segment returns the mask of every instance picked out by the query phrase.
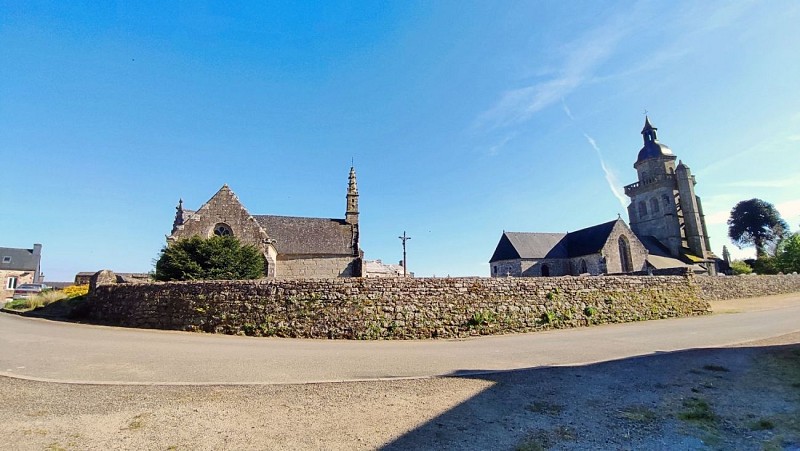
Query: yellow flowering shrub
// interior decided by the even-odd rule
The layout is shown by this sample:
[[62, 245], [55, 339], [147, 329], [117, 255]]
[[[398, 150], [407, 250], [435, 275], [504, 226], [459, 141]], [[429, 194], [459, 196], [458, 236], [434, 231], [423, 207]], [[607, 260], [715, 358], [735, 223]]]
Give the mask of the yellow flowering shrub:
[[71, 298], [88, 294], [89, 288], [89, 284], [85, 285], [73, 285], [65, 287], [62, 291], [69, 298]]

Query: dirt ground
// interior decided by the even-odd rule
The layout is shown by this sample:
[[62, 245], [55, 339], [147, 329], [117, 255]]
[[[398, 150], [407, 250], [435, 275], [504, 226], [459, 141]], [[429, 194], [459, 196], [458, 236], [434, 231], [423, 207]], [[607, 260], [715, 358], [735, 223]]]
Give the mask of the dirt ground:
[[6, 449], [30, 450], [139, 449], [165, 450], [314, 449], [626, 449], [800, 449], [800, 333], [742, 346], [665, 353], [582, 366], [526, 369], [478, 377], [447, 377], [427, 379], [323, 384], [251, 386], [103, 386], [56, 384], [4, 378], [0, 399], [0, 441]]

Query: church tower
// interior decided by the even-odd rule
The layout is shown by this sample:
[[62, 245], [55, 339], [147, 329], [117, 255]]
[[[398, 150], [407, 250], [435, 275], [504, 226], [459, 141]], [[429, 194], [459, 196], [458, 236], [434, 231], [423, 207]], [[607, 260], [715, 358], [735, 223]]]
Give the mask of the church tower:
[[354, 167], [351, 165], [349, 176], [348, 188], [346, 197], [347, 201], [347, 205], [345, 219], [346, 223], [353, 225], [357, 225], [359, 220], [358, 203], [358, 197], [359, 197], [356, 179], [356, 173]]
[[644, 143], [633, 166], [637, 171], [638, 181], [625, 187], [625, 193], [631, 200], [628, 210], [630, 227], [638, 237], [652, 236], [667, 247], [672, 255], [677, 257], [687, 253], [705, 260], [714, 257], [711, 253], [700, 200], [693, 190], [696, 182], [689, 168], [682, 162], [676, 166], [676, 157], [669, 147], [659, 142], [657, 136], [657, 130], [646, 117], [642, 133]]

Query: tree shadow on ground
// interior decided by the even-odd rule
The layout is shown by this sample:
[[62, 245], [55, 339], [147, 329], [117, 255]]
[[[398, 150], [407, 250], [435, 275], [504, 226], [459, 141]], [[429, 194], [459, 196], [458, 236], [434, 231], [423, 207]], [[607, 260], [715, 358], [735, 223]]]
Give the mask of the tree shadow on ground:
[[385, 445], [384, 450], [425, 449], [516, 449], [520, 450], [567, 449], [800, 449], [800, 344], [778, 346], [700, 349], [663, 353], [572, 367], [544, 367], [478, 375], [474, 371], [453, 373], [450, 377], [477, 378], [493, 382], [492, 386]]

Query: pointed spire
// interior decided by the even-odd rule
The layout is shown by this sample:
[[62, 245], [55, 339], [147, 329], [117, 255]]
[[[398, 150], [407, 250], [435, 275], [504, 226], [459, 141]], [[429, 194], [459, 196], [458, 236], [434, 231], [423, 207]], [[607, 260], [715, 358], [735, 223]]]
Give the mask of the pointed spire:
[[356, 173], [354, 167], [355, 166], [351, 166], [349, 176], [348, 190], [348, 194], [353, 194], [357, 195], [358, 193], [356, 177]]
[[177, 204], [176, 208], [176, 212], [175, 217], [173, 224], [172, 232], [170, 233], [175, 233], [179, 226], [183, 225], [184, 221], [184, 216], [183, 203], [182, 198], [179, 198], [178, 206]]
[[645, 143], [649, 142], [653, 142], [657, 140], [657, 128], [652, 125], [649, 120], [649, 116], [646, 116], [645, 123], [641, 133], [643, 137]]
[[349, 174], [348, 188], [346, 197], [347, 201], [347, 206], [345, 220], [347, 223], [353, 225], [358, 224], [358, 218], [359, 214], [358, 209], [358, 197], [359, 197], [356, 178], [356, 173], [353, 165], [351, 166]]
[[642, 132], [649, 130], [652, 130], [657, 128], [653, 127], [649, 120], [649, 116], [646, 116], [645, 124], [643, 128]]

